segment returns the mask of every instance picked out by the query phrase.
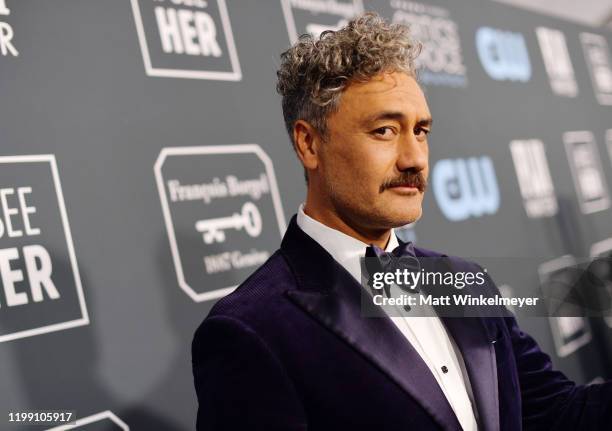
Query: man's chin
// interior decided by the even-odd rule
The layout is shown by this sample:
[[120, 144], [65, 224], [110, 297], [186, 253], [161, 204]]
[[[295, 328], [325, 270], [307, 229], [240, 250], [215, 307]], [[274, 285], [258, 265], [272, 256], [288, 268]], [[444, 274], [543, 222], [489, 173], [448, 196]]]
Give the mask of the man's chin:
[[395, 228], [407, 225], [415, 222], [419, 220], [422, 215], [422, 211], [421, 207], [417, 208], [408, 210], [404, 209], [393, 214], [389, 214], [389, 219], [391, 222], [391, 227]]

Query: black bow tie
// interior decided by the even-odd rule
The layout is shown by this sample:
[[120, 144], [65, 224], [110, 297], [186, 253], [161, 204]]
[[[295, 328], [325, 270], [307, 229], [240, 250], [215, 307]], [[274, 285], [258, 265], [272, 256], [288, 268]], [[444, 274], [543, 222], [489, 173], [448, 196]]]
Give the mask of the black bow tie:
[[[418, 272], [422, 268], [414, 250], [414, 246], [412, 242], [404, 242], [400, 241], [400, 245], [391, 252], [387, 252], [372, 243], [366, 248], [365, 259], [365, 265], [369, 278], [369, 284], [372, 289], [372, 278], [370, 275], [376, 272], [395, 272], [398, 268], [401, 272], [405, 269], [411, 272]], [[418, 285], [412, 289], [407, 287], [399, 286], [403, 290], [409, 293], [416, 293], [420, 291]], [[388, 298], [390, 295], [390, 285], [386, 285], [383, 287]]]

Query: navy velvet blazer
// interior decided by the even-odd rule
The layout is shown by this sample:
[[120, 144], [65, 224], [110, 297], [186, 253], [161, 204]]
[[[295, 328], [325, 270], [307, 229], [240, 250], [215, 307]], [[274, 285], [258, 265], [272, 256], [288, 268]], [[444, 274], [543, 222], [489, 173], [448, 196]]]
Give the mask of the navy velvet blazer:
[[[193, 375], [199, 404], [197, 419], [197, 430], [461, 430], [460, 425], [447, 400], [427, 366], [389, 318], [361, 318], [360, 284], [318, 244], [298, 227], [294, 215], [278, 251], [231, 294], [218, 301], [196, 332], [192, 346]], [[552, 368], [550, 359], [530, 336], [521, 331], [513, 317], [473, 318], [441, 318], [462, 353], [474, 394], [481, 430], [612, 430], [612, 383], [580, 387]], [[474, 271], [475, 264], [451, 257], [455, 267]], [[417, 256], [444, 256], [421, 248], [415, 248]]]

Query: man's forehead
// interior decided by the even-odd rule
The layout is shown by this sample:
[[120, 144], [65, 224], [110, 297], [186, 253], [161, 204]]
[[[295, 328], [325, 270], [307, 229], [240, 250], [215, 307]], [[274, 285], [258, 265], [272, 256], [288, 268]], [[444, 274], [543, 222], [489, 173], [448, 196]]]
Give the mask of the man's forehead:
[[418, 95], [424, 97], [422, 90], [416, 80], [411, 76], [402, 72], [387, 72], [376, 75], [365, 81], [355, 81], [348, 85], [345, 91], [356, 95], [380, 95], [402, 93]]
[[354, 112], [361, 111], [371, 113], [374, 111], [385, 110], [403, 111], [404, 110], [416, 110], [417, 115], [426, 117], [430, 116], [429, 109], [424, 94], [416, 80], [412, 77], [404, 73], [398, 72], [393, 73], [387, 73], [378, 75], [365, 82], [359, 82], [351, 83], [346, 89], [343, 96], [345, 107]]

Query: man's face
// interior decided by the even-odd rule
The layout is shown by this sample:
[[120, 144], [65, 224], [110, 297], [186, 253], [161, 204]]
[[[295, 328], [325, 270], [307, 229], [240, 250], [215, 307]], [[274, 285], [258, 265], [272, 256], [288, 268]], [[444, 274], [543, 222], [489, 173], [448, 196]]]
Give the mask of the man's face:
[[421, 217], [422, 204], [428, 173], [428, 145], [427, 138], [431, 125], [431, 115], [422, 90], [414, 79], [405, 73], [395, 72], [381, 74], [364, 83], [352, 83], [343, 92], [337, 111], [329, 116], [327, 123], [328, 131], [327, 140], [322, 144], [319, 157], [320, 179], [322, 187], [335, 211], [342, 219], [349, 220], [362, 228], [375, 229], [387, 229], [410, 223]]

